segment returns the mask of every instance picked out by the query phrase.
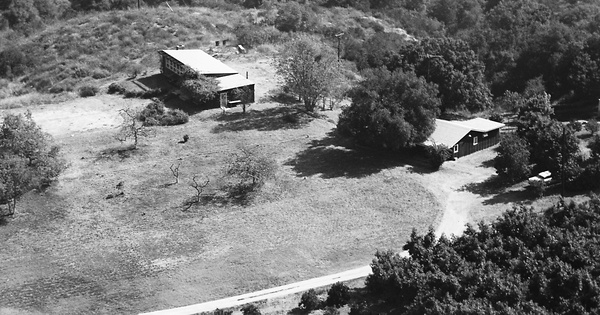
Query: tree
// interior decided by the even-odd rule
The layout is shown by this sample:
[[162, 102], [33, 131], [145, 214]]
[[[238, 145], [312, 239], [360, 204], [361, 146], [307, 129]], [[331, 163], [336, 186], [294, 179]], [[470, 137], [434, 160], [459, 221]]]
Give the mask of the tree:
[[298, 306], [308, 311], [316, 310], [317, 309], [321, 306], [321, 302], [315, 290], [314, 289], [310, 289], [302, 294], [301, 299]]
[[597, 299], [600, 294], [600, 280], [594, 275], [600, 266], [600, 262], [595, 258], [600, 250], [600, 245], [596, 240], [600, 229], [600, 199], [593, 195], [589, 201], [578, 204], [561, 200], [554, 206], [544, 211], [539, 211], [523, 206], [507, 211], [491, 224], [482, 222], [476, 227], [468, 225], [463, 234], [449, 239], [444, 236], [436, 237], [433, 230], [422, 236], [414, 231], [404, 248], [409, 251], [410, 256], [402, 257], [390, 251], [377, 253], [371, 265], [373, 273], [366, 278], [366, 289], [374, 295], [372, 299], [380, 299], [399, 314], [592, 314], [600, 312], [600, 304]]
[[436, 96], [437, 92], [435, 85], [427, 83], [423, 78], [418, 78], [414, 73], [398, 70], [391, 72], [385, 69], [366, 70], [363, 75], [364, 79], [354, 88], [349, 93], [352, 100], [351, 105], [343, 109], [338, 122], [338, 127], [341, 132], [353, 137], [362, 144], [386, 148], [395, 151], [425, 141], [435, 128], [435, 119], [439, 111], [440, 101]]
[[598, 132], [600, 126], [597, 120], [595, 119], [590, 119], [586, 125], [585, 128], [593, 135]]
[[527, 142], [515, 134], [507, 134], [502, 136], [500, 144], [498, 148], [498, 154], [494, 160], [494, 166], [498, 175], [504, 180], [509, 183], [515, 183], [525, 178], [530, 174], [531, 168], [529, 164], [530, 156], [529, 148]]
[[50, 184], [64, 169], [66, 165], [59, 155], [59, 147], [51, 144], [52, 138], [40, 129], [33, 120], [29, 111], [24, 115], [18, 115], [8, 114], [4, 116], [1, 127], [0, 134], [0, 204], [8, 204], [8, 212], [2, 215], [14, 215], [17, 200], [25, 193], [35, 188], [41, 188]]
[[340, 75], [335, 52], [330, 48], [314, 37], [300, 34], [283, 46], [282, 50], [276, 58], [275, 65], [277, 73], [283, 78], [286, 87], [299, 96], [304, 103], [305, 109], [310, 112], [314, 111], [319, 100], [329, 95]]
[[427, 147], [427, 155], [429, 159], [430, 164], [435, 171], [439, 170], [442, 164], [448, 160], [452, 155], [451, 151], [446, 145], [440, 144], [434, 144]]
[[242, 315], [261, 315], [260, 310], [256, 305], [252, 304], [247, 304], [240, 310], [242, 313]]
[[237, 88], [232, 91], [233, 97], [241, 101], [242, 108], [244, 115], [246, 112], [246, 108], [254, 96], [254, 92], [250, 87], [246, 86], [245, 87]]
[[243, 315], [261, 315], [260, 309], [255, 305], [253, 304], [248, 304], [243, 307], [242, 307], [240, 311], [241, 311]]
[[327, 295], [326, 305], [336, 307], [341, 307], [347, 304], [350, 299], [350, 294], [349, 287], [343, 283], [339, 282], [335, 282], [328, 291], [328, 297]]
[[116, 136], [117, 140], [123, 142], [132, 137], [134, 141], [133, 148], [137, 149], [138, 142], [140, 137], [145, 137], [150, 136], [151, 132], [142, 121], [139, 120], [140, 112], [130, 108], [127, 108], [119, 110], [120, 115], [123, 120], [120, 126], [119, 132]]
[[277, 165], [274, 159], [255, 148], [245, 146], [241, 146], [238, 153], [233, 153], [229, 159], [225, 171], [226, 175], [238, 180], [238, 183], [234, 186], [243, 193], [249, 192], [259, 188], [268, 180], [274, 178], [277, 169]]
[[484, 77], [485, 67], [479, 60], [476, 54], [466, 42], [457, 39], [445, 38], [427, 38], [421, 41], [407, 45], [397, 53], [401, 58], [392, 58], [390, 63], [386, 65], [389, 70], [400, 69], [407, 71], [413, 70], [416, 74], [437, 85], [439, 90], [439, 96], [442, 102], [441, 108], [442, 112], [465, 109], [471, 111], [477, 111], [489, 108], [491, 104], [491, 94]]

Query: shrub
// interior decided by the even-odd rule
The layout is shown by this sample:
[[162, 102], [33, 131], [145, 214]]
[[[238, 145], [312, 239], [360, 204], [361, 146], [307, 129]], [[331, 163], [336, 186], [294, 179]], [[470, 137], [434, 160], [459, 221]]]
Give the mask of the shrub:
[[339, 281], [331, 286], [328, 292], [328, 296], [326, 302], [327, 306], [341, 307], [347, 304], [350, 298], [349, 287]]
[[340, 311], [337, 308], [329, 306], [325, 308], [323, 312], [323, 315], [340, 315]]
[[261, 315], [261, 313], [259, 309], [256, 305], [252, 304], [248, 304], [241, 308], [240, 312], [241, 311], [243, 315]]
[[300, 304], [299, 302], [299, 307], [300, 307], [308, 311], [310, 311], [315, 310], [319, 308], [321, 304], [321, 302], [317, 295], [316, 291], [313, 288], [302, 294]]
[[537, 198], [539, 198], [543, 196], [546, 189], [546, 183], [542, 180], [538, 180], [530, 182], [530, 186], [529, 186], [531, 190], [536, 197]]
[[78, 92], [80, 97], [86, 97], [95, 96], [98, 92], [98, 88], [94, 86], [89, 85], [85, 85], [80, 87]]
[[572, 130], [576, 132], [580, 132], [582, 130], [583, 126], [579, 121], [571, 120], [568, 125]]
[[126, 90], [119, 82], [114, 82], [110, 84], [108, 88], [108, 93], [111, 94], [125, 94]]
[[188, 114], [178, 109], [167, 111], [163, 102], [158, 99], [147, 105], [139, 114], [138, 119], [146, 126], [158, 126], [156, 125], [165, 126], [183, 124], [188, 122], [189, 118]]
[[439, 170], [442, 164], [449, 159], [452, 155], [448, 146], [435, 144], [427, 147], [427, 153], [429, 160], [430, 166], [435, 170]]

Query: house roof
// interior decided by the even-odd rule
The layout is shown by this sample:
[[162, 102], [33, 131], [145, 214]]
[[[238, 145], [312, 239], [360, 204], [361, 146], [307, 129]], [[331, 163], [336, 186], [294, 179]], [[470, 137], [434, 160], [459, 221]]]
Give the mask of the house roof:
[[241, 75], [236, 73], [236, 74], [229, 75], [215, 78], [218, 82], [219, 87], [219, 91], [224, 91], [233, 89], [245, 86], [254, 85], [254, 82], [247, 79]]
[[202, 50], [196, 49], [188, 49], [186, 50], [163, 50], [162, 52], [172, 57], [185, 65], [186, 65], [204, 75], [220, 75], [235, 74], [238, 72], [231, 68]]
[[468, 127], [472, 129], [470, 130], [481, 132], [490, 132], [490, 131], [504, 127], [505, 125], [501, 123], [478, 117], [470, 120], [462, 121], [453, 121], [455, 122]]
[[436, 127], [434, 131], [424, 143], [425, 145], [442, 144], [450, 148], [455, 145], [471, 131], [484, 132], [488, 132], [505, 126], [504, 124], [481, 118], [476, 118], [466, 121], [449, 121], [440, 119], [436, 119]]

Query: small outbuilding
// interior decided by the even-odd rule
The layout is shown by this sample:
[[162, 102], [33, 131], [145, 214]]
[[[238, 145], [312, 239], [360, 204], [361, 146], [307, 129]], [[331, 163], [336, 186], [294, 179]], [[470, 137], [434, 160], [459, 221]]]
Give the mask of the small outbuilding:
[[198, 49], [177, 49], [175, 50], [163, 50], [159, 52], [161, 63], [160, 67], [161, 73], [171, 79], [175, 80], [181, 77], [185, 72], [188, 67], [207, 77], [211, 77], [218, 81], [219, 87], [219, 100], [221, 107], [238, 102], [232, 91], [238, 88], [248, 88], [251, 92], [246, 95], [245, 103], [250, 103], [254, 102], [254, 93], [255, 83], [240, 74], [235, 70], [225, 64], [202, 50]]
[[499, 143], [500, 139], [500, 129], [505, 126], [504, 124], [486, 119], [482, 118], [474, 118], [474, 119], [462, 121], [452, 121], [436, 119], [436, 128], [424, 145], [442, 144], [450, 148], [454, 158], [459, 158], [495, 145]]

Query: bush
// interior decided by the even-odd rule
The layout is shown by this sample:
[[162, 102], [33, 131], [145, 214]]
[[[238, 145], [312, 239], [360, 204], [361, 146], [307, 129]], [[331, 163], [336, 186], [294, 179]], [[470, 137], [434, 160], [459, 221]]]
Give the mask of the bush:
[[321, 302], [317, 295], [316, 291], [313, 288], [302, 294], [300, 304], [299, 302], [299, 307], [300, 307], [308, 311], [319, 309]]
[[85, 85], [80, 87], [78, 92], [80, 97], [86, 97], [95, 96], [98, 92], [98, 88], [94, 86], [89, 85]]
[[449, 159], [452, 155], [449, 148], [444, 145], [437, 145], [436, 144], [427, 147], [427, 155], [429, 159], [430, 166], [435, 170], [439, 170], [442, 164]]
[[145, 126], [167, 126], [183, 124], [189, 122], [189, 115], [181, 110], [177, 109], [167, 111], [163, 102], [159, 100], [155, 100], [146, 106], [140, 113], [138, 117], [139, 120], [142, 121]]
[[126, 90], [119, 82], [114, 82], [110, 84], [108, 88], [108, 93], [111, 94], [125, 94]]
[[259, 309], [256, 305], [252, 304], [248, 304], [241, 308], [240, 312], [241, 311], [243, 315], [261, 315], [261, 313]]
[[340, 315], [340, 311], [337, 308], [329, 306], [325, 308], [323, 312], [323, 315]]
[[328, 292], [328, 296], [326, 302], [327, 306], [341, 307], [347, 304], [350, 298], [349, 287], [339, 281], [331, 286]]
[[540, 198], [543, 196], [546, 189], [546, 183], [542, 180], [538, 180], [530, 182], [530, 186], [529, 186], [531, 190], [536, 197], [536, 198]]

